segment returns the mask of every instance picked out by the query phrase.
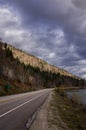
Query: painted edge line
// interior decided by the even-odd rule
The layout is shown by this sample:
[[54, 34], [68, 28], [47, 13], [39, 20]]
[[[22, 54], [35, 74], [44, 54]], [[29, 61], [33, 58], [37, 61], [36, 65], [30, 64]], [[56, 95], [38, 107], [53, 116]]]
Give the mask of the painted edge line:
[[25, 102], [22, 104], [8, 111], [1, 115], [0, 114], [0, 118], [3, 117], [8, 114], [14, 111], [28, 103], [38, 98], [39, 97], [40, 97], [45, 94], [41, 94], [43, 95], [37, 96], [35, 97], [26, 102]]
[[40, 105], [32, 115], [28, 120], [25, 126], [27, 127], [25, 128], [29, 130], [33, 123], [36, 118], [36, 117], [43, 106], [45, 102], [46, 101], [48, 100], [46, 100], [50, 94], [48, 94], [46, 98]]

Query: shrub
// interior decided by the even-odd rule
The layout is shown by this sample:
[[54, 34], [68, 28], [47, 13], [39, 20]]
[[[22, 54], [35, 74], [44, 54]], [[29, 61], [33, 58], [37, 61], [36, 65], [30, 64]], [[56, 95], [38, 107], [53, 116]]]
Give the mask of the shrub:
[[71, 98], [71, 101], [76, 104], [78, 105], [82, 104], [80, 102], [79, 96], [74, 92]]
[[5, 91], [8, 92], [11, 88], [10, 84], [6, 84], [5, 87]]
[[66, 94], [65, 90], [60, 87], [59, 87], [54, 90], [57, 92], [62, 96], [66, 96]]

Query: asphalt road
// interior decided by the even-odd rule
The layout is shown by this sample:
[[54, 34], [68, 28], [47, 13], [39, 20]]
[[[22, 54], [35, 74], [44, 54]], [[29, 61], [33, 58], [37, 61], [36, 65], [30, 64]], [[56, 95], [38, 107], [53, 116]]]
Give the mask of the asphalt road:
[[33, 114], [40, 106], [41, 105], [42, 105], [47, 98], [51, 91], [51, 89], [45, 89], [43, 90], [32, 92], [21, 94], [14, 95], [8, 96], [0, 97], [0, 130], [27, 130], [26, 125], [26, 124], [28, 120]]

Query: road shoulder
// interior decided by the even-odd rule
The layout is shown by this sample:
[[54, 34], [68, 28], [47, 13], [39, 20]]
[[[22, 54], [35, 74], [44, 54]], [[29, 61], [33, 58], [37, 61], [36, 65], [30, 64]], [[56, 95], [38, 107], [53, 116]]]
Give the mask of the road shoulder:
[[51, 93], [48, 98], [45, 102], [41, 108], [41, 109], [38, 114], [35, 120], [29, 130], [46, 130], [44, 129], [49, 130], [50, 130], [49, 127], [47, 119], [47, 112], [49, 107], [49, 103], [51, 99]]
[[53, 95], [52, 97], [53, 93], [53, 91], [49, 96], [45, 103], [43, 105], [36, 118], [29, 130], [68, 130], [68, 129], [65, 123], [63, 122], [62, 121], [58, 113], [58, 119], [57, 117], [58, 121], [57, 119], [58, 125], [56, 124], [57, 125], [53, 124], [52, 120], [53, 121], [54, 121], [54, 117], [55, 118], [52, 113], [52, 108], [51, 104], [53, 100]]

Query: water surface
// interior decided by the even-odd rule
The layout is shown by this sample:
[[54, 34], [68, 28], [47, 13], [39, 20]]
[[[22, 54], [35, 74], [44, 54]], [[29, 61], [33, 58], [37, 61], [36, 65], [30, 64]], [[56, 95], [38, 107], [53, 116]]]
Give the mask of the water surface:
[[74, 94], [77, 95], [78, 98], [81, 103], [86, 105], [86, 89], [82, 89], [78, 90], [71, 90], [67, 92], [68, 97], [70, 97], [71, 98]]

